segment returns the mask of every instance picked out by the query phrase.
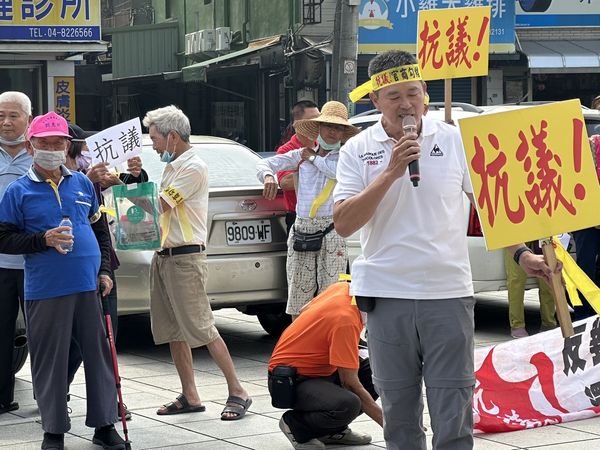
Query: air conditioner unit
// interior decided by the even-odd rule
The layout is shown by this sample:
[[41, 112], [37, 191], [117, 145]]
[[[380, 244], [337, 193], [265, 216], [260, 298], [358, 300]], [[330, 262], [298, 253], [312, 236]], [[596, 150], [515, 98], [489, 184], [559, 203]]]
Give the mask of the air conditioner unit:
[[199, 39], [200, 51], [202, 52], [215, 51], [216, 44], [215, 41], [215, 29], [206, 29], [204, 30], [200, 30], [199, 33], [200, 38]]
[[195, 53], [193, 47], [193, 37], [194, 33], [188, 33], [190, 34], [185, 34], [185, 54], [186, 56]]
[[194, 54], [200, 53], [200, 32], [198, 31], [190, 34], [192, 34], [192, 49]]
[[216, 29], [216, 51], [226, 51], [230, 50], [231, 35], [231, 31], [229, 27], [220, 27]]

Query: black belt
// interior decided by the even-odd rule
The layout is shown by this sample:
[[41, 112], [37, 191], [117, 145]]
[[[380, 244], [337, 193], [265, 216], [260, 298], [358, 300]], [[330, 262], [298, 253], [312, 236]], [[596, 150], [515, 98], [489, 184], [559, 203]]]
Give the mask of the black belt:
[[201, 245], [188, 245], [170, 248], [166, 248], [160, 251], [155, 252], [160, 256], [170, 256], [188, 254], [197, 253], [201, 253], [205, 251], [205, 247], [202, 243]]

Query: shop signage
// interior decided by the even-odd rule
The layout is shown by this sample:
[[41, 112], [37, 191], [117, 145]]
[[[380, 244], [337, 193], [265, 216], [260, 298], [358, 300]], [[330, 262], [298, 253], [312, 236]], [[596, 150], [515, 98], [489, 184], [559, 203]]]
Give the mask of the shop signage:
[[516, 27], [535, 27], [588, 26], [600, 26], [600, 0], [518, 0], [516, 7]]
[[424, 10], [466, 7], [476, 7], [487, 6], [491, 7], [490, 40], [489, 52], [494, 53], [515, 53], [515, 0], [362, 0], [359, 7], [359, 32], [358, 41], [359, 53], [378, 53], [388, 50], [403, 50], [416, 53], [418, 13]]
[[68, 122], [74, 122], [76, 117], [75, 100], [75, 81], [74, 77], [54, 77], [54, 111]]
[[100, 24], [100, 2], [96, 0], [0, 0], [0, 40], [23, 41], [97, 41], [101, 39]]

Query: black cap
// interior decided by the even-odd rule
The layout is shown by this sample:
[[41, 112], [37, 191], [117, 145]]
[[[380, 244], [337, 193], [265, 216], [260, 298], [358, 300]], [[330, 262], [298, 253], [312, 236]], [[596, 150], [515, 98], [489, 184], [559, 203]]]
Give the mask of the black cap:
[[69, 127], [69, 133], [72, 138], [72, 142], [83, 142], [87, 138], [97, 133], [98, 132], [92, 131], [86, 131], [82, 129], [82, 128], [75, 124], [69, 124], [68, 129]]

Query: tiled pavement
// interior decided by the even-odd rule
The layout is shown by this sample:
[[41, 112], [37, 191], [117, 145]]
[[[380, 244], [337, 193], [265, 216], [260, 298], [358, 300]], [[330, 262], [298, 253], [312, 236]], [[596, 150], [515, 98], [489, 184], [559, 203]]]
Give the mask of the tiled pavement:
[[[217, 324], [228, 345], [240, 376], [254, 401], [246, 418], [236, 422], [225, 422], [218, 419], [227, 394], [225, 381], [205, 349], [194, 350], [194, 365], [201, 398], [207, 408], [206, 412], [174, 416], [157, 416], [154, 411], [161, 405], [173, 399], [179, 392], [179, 382], [166, 345], [157, 347], [152, 344], [147, 317], [124, 318], [121, 322], [119, 342], [119, 364], [123, 380], [124, 400], [135, 416], [128, 424], [133, 449], [204, 449], [217, 450], [249, 448], [275, 450], [292, 448], [277, 426], [282, 411], [271, 406], [266, 384], [266, 365], [275, 341], [265, 334], [255, 318], [230, 310], [216, 312]], [[529, 430], [509, 433], [478, 435], [475, 440], [475, 448], [484, 450], [537, 449], [591, 450], [600, 448], [600, 418]], [[16, 412], [0, 416], [0, 449], [39, 449], [42, 435], [37, 408], [32, 398], [31, 377], [28, 365], [18, 374], [16, 398], [22, 407]], [[476, 310], [477, 346], [508, 340], [507, 311], [505, 293], [501, 292], [480, 297]], [[71, 388], [72, 428], [65, 440], [66, 447], [71, 450], [99, 449], [91, 443], [92, 430], [84, 426], [85, 406], [85, 389], [82, 369]], [[368, 449], [385, 448], [381, 429], [364, 414], [356, 420], [352, 428], [373, 435], [373, 444], [355, 448]], [[535, 293], [529, 292], [527, 296], [527, 319], [533, 330], [539, 326]], [[431, 431], [428, 432], [428, 444], [431, 449]]]

